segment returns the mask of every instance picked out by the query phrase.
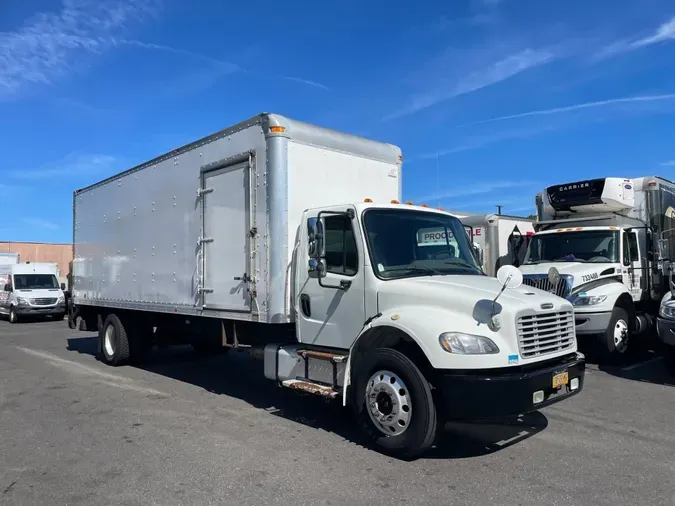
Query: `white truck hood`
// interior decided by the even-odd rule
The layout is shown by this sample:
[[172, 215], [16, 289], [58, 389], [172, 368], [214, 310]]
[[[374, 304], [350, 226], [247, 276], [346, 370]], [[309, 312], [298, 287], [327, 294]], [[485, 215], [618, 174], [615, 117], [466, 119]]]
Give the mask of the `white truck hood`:
[[[492, 301], [501, 291], [501, 285], [495, 277], [472, 275], [438, 275], [392, 280], [381, 283], [378, 288], [378, 310], [384, 317], [381, 324], [392, 321], [404, 331], [420, 336], [431, 336], [425, 344], [428, 356], [435, 368], [479, 368], [502, 367], [564, 355], [576, 350], [576, 341], [574, 332], [573, 307], [567, 300], [526, 285], [504, 291], [493, 306]], [[488, 337], [496, 343], [500, 350], [499, 354], [468, 356], [439, 352], [438, 336], [445, 332], [457, 332]], [[540, 343], [520, 342], [519, 334], [523, 325], [535, 325], [530, 330], [535, 329], [540, 318], [551, 322], [552, 313], [567, 313], [569, 316], [560, 315], [570, 324], [563, 335], [542, 335], [542, 346], [548, 346], [545, 353], [531, 352], [531, 344], [538, 347]], [[552, 343], [561, 343], [559, 347], [549, 346]], [[493, 316], [493, 307], [498, 310]]]
[[23, 290], [17, 289], [13, 291], [17, 297], [21, 297], [29, 299], [34, 299], [53, 298], [57, 299], [64, 294], [59, 288], [54, 288], [50, 289], [33, 289]]
[[[387, 282], [382, 285], [379, 294], [379, 301], [394, 297], [406, 297], [406, 304], [429, 306], [440, 305], [451, 308], [456, 311], [471, 314], [478, 301], [483, 300], [493, 300], [501, 289], [501, 285], [495, 277], [468, 275], [449, 275], [443, 276], [415, 277]], [[572, 306], [552, 294], [524, 285], [517, 288], [504, 290], [497, 300], [504, 310], [513, 311], [527, 310], [534, 307], [538, 308], [543, 304], [553, 304], [554, 308], [560, 309], [562, 305]]]

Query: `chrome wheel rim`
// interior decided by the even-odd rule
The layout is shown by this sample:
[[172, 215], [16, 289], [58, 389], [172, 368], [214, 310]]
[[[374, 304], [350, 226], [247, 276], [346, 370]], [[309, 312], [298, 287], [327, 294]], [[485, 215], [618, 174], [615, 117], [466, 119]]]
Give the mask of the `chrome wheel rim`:
[[371, 420], [379, 431], [388, 436], [396, 436], [402, 434], [409, 426], [412, 414], [412, 404], [408, 388], [400, 377], [391, 371], [381, 370], [371, 376], [366, 386], [366, 407]]
[[616, 350], [622, 353], [626, 350], [628, 342], [628, 323], [621, 319], [616, 322], [613, 332], [613, 339], [614, 345]]

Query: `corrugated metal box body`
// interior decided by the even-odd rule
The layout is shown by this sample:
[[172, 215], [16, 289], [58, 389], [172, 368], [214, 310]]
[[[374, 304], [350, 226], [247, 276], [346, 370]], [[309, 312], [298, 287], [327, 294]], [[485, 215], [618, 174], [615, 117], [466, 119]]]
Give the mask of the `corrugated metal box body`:
[[71, 244], [46, 243], [14, 242], [0, 242], [0, 252], [5, 253], [15, 253], [19, 255], [20, 262], [37, 262], [56, 263], [59, 271], [59, 282], [67, 283], [67, 277], [70, 270], [70, 263], [73, 257], [73, 248]]
[[400, 150], [394, 146], [295, 121], [276, 115], [262, 114], [82, 190], [74, 193], [74, 303], [280, 323], [292, 321], [290, 264], [302, 212], [307, 208], [345, 203], [369, 197], [383, 201], [401, 197]]

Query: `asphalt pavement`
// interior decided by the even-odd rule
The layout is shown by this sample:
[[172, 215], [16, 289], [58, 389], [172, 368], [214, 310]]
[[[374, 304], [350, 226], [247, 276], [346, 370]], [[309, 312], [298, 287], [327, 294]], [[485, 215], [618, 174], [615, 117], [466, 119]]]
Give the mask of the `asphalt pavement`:
[[614, 368], [589, 364], [584, 392], [565, 402], [505, 424], [448, 424], [443, 442], [424, 457], [411, 463], [390, 458], [363, 447], [347, 412], [337, 404], [276, 387], [262, 376], [262, 364], [238, 353], [199, 359], [188, 347], [158, 351], [144, 367], [110, 368], [95, 360], [96, 343], [92, 334], [69, 330], [65, 322], [41, 322], [13, 325], [0, 320], [0, 505], [170, 505], [177, 504], [296, 505], [349, 504], [566, 505], [675, 505], [675, 387], [657, 354], [646, 349], [632, 361]]

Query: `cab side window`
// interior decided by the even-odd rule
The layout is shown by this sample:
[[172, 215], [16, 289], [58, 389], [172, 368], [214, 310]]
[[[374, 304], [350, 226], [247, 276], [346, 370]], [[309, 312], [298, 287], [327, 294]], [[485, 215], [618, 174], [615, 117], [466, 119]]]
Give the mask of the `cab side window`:
[[338, 215], [325, 217], [325, 232], [326, 272], [351, 276], [356, 274], [358, 270], [358, 258], [357, 247], [351, 220], [345, 216]]

